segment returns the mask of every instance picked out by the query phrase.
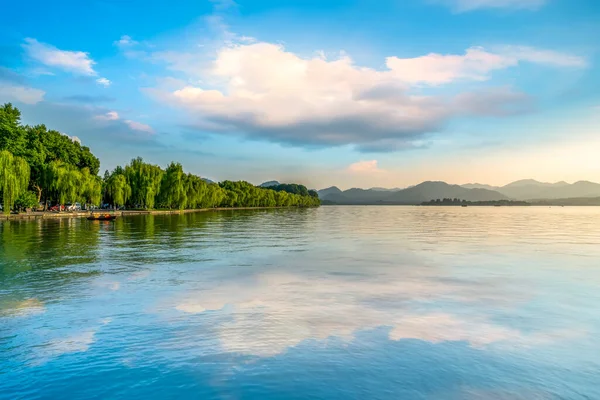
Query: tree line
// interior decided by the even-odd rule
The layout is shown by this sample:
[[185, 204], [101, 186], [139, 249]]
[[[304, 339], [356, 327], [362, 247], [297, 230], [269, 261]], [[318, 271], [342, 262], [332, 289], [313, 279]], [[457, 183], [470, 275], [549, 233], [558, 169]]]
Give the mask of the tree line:
[[142, 158], [136, 158], [123, 167], [119, 166], [112, 171], [106, 171], [103, 177], [99, 177], [100, 160], [93, 155], [88, 147], [57, 131], [47, 129], [45, 125], [30, 126], [21, 124], [19, 110], [8, 103], [0, 107], [0, 196], [5, 214], [14, 209], [35, 208], [41, 203], [45, 205], [54, 203], [61, 204], [78, 202], [89, 205], [109, 204], [131, 208], [150, 209], [158, 208], [183, 209], [225, 207], [285, 207], [292, 206], [305, 207], [318, 206], [320, 202], [317, 193], [301, 185], [280, 185], [276, 188], [261, 188], [244, 181], [237, 182], [227, 181], [216, 183], [209, 182], [198, 176], [184, 171], [180, 163], [172, 162], [165, 168], [144, 162]]

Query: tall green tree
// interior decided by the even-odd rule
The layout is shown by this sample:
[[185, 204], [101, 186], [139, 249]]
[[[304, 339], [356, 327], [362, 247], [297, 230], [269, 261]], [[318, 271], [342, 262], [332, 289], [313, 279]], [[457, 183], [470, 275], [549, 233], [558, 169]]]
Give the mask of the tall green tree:
[[20, 157], [24, 155], [27, 147], [27, 142], [24, 128], [20, 123], [21, 113], [17, 108], [13, 107], [11, 103], [5, 103], [0, 109], [0, 150], [6, 150], [10, 152], [15, 156]]
[[150, 208], [154, 208], [156, 199], [160, 192], [164, 171], [158, 166], [143, 162], [143, 158], [139, 157], [132, 160], [130, 164], [125, 167], [123, 172], [127, 179], [132, 191], [130, 201], [135, 207]]
[[87, 205], [91, 204], [96, 205], [100, 204], [101, 200], [102, 188], [102, 182], [100, 178], [96, 175], [91, 174], [88, 168], [83, 168], [81, 171], [81, 185], [80, 198], [81, 202]]
[[83, 175], [76, 167], [59, 162], [52, 162], [52, 175], [53, 179], [51, 188], [56, 192], [60, 204], [64, 204], [68, 202], [73, 203], [77, 202], [80, 198], [83, 183]]
[[160, 204], [165, 207], [169, 208], [184, 209], [186, 206], [187, 198], [184, 183], [185, 175], [181, 164], [172, 162], [168, 166], [163, 176], [161, 185], [160, 196]]
[[108, 180], [106, 187], [106, 192], [108, 199], [112, 201], [115, 206], [122, 206], [126, 204], [128, 199], [131, 195], [131, 188], [127, 181], [126, 177], [122, 174], [117, 173], [112, 175]]
[[29, 181], [30, 168], [24, 158], [16, 157], [9, 151], [4, 150], [0, 152], [0, 191], [2, 194], [3, 210], [5, 214], [9, 214], [11, 209], [19, 196], [26, 191]]

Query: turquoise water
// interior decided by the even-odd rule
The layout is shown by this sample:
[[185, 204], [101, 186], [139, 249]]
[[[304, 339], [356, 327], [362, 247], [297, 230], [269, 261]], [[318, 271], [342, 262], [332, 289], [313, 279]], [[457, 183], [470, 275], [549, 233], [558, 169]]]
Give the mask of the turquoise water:
[[600, 208], [322, 207], [318, 209], [223, 212], [123, 218], [112, 223], [73, 219], [0, 223], [0, 399], [78, 399], [99, 398], [160, 399], [600, 399]]

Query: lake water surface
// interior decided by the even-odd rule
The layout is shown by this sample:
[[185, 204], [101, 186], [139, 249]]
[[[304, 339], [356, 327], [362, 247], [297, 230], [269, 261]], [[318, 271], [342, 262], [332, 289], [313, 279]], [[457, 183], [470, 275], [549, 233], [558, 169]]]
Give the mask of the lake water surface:
[[323, 207], [315, 209], [236, 211], [163, 216], [126, 217], [110, 223], [77, 219], [0, 222], [0, 399], [86, 399], [90, 398], [183, 399], [600, 399], [600, 208], [438, 207]]

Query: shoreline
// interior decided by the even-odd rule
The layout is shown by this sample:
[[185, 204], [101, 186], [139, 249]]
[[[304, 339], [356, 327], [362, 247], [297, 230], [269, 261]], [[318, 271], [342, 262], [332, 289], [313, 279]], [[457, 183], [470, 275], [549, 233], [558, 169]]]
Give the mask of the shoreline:
[[[181, 210], [123, 210], [121, 211], [99, 210], [94, 211], [94, 213], [100, 213], [105, 212], [120, 217], [140, 215], [169, 215], [201, 212], [222, 211], [251, 210], [279, 209], [286, 208], [300, 208], [298, 207], [220, 207], [216, 208], [191, 209]], [[17, 220], [57, 219], [68, 218], [85, 218], [89, 216], [91, 212], [65, 212], [60, 213], [56, 212], [35, 212], [5, 215], [0, 213], [0, 221]]]

